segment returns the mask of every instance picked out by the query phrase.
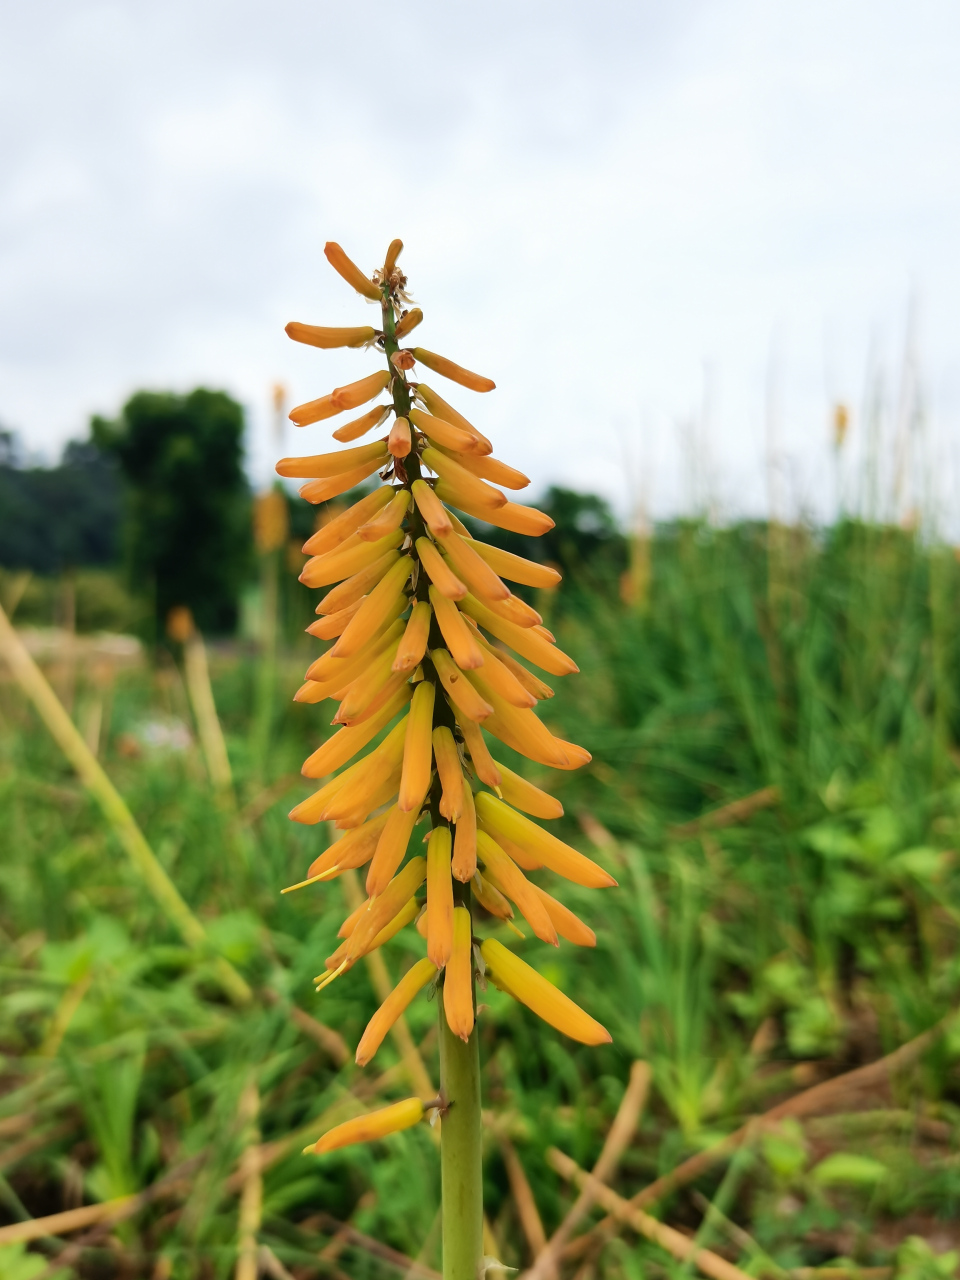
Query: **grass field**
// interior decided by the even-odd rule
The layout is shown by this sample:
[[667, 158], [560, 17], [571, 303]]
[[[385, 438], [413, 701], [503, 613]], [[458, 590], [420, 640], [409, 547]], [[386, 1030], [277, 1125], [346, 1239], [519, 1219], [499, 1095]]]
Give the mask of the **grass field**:
[[[609, 1184], [627, 1199], [679, 1168], [682, 1173], [647, 1210], [754, 1276], [866, 1274], [932, 1278], [954, 1274], [960, 1242], [960, 1020], [951, 1021], [960, 985], [960, 704], [960, 567], [952, 551], [905, 531], [847, 521], [826, 532], [748, 524], [720, 530], [693, 521], [663, 528], [634, 549], [625, 594], [614, 573], [588, 566], [537, 607], [581, 668], [542, 709], [547, 723], [594, 754], [582, 773], [542, 776], [524, 760], [501, 758], [563, 799], [559, 833], [612, 870], [621, 886], [602, 895], [564, 888], [557, 893], [597, 930], [597, 950], [517, 948], [612, 1030], [614, 1045], [597, 1050], [571, 1044], [490, 987], [482, 1016], [488, 1253], [522, 1270], [577, 1195], [549, 1152], [558, 1148], [587, 1170], [596, 1162], [637, 1060], [650, 1064], [652, 1087]], [[299, 1151], [333, 1121], [410, 1092], [409, 1059], [390, 1040], [364, 1072], [351, 1059], [384, 975], [360, 965], [317, 998], [309, 979], [322, 968], [353, 890], [349, 877], [283, 897], [278, 890], [300, 879], [330, 833], [289, 823], [285, 812], [310, 790], [298, 767], [325, 731], [319, 710], [290, 703], [314, 645], [305, 638], [282, 645], [275, 674], [264, 670], [254, 645], [210, 646], [213, 688], [232, 766], [233, 788], [212, 788], [180, 671], [169, 657], [119, 670], [47, 668], [164, 867], [207, 929], [208, 951], [185, 946], [12, 679], [0, 676], [0, 1214], [8, 1224], [136, 1194], [129, 1216], [23, 1244], [0, 1241], [0, 1277], [218, 1277], [233, 1274], [240, 1245], [255, 1248], [264, 1276], [420, 1276], [439, 1267], [439, 1159], [428, 1127], [319, 1159]], [[567, 1249], [561, 1274], [586, 1278], [694, 1275], [694, 1268], [624, 1225]], [[435, 1007], [421, 998], [406, 1019], [426, 1071], [436, 1081]], [[391, 980], [422, 953], [420, 935], [408, 928], [383, 952]], [[218, 976], [214, 953], [227, 957], [253, 989], [250, 1001], [230, 1001]], [[783, 1115], [716, 1149], [747, 1120], [793, 1098]]]

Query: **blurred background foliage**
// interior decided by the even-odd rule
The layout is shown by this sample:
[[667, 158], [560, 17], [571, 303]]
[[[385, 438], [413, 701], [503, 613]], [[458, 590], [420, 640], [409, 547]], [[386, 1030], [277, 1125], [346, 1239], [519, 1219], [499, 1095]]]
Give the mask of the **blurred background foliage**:
[[[328, 515], [288, 496], [278, 539], [251, 554], [250, 496], [241, 468], [240, 410], [218, 392], [183, 396], [135, 395], [121, 415], [42, 477], [7, 449], [0, 474], [43, 529], [112, 501], [111, 560], [71, 558], [82, 537], [4, 553], [0, 591], [17, 624], [152, 635], [166, 603], [188, 603], [209, 632], [213, 693], [232, 772], [228, 790], [213, 788], [179, 653], [158, 645], [121, 664], [98, 646], [42, 650], [48, 676], [210, 937], [208, 953], [185, 948], [13, 682], [0, 673], [0, 1219], [8, 1223], [134, 1192], [146, 1194], [135, 1217], [79, 1238], [0, 1247], [0, 1276], [221, 1277], [236, 1267], [245, 1150], [261, 1156], [264, 1199], [255, 1234], [263, 1275], [381, 1277], [439, 1265], [437, 1158], [426, 1127], [316, 1161], [299, 1149], [335, 1120], [411, 1091], [391, 1041], [364, 1073], [352, 1066], [352, 1049], [378, 1002], [375, 974], [360, 966], [316, 998], [309, 981], [332, 948], [352, 889], [346, 879], [283, 897], [331, 835], [287, 822], [286, 811], [313, 788], [298, 775], [301, 762], [329, 730], [322, 713], [289, 700], [317, 646], [304, 633], [314, 601], [296, 581], [302, 540]], [[540, 707], [549, 727], [589, 748], [594, 762], [576, 774], [548, 774], [500, 748], [501, 758], [564, 801], [557, 832], [611, 868], [621, 886], [602, 895], [549, 886], [598, 931], [596, 952], [506, 940], [612, 1029], [615, 1044], [596, 1051], [568, 1043], [491, 988], [480, 1020], [485, 1074], [488, 1248], [510, 1266], [528, 1265], [535, 1243], [520, 1208], [515, 1157], [548, 1235], [573, 1199], [546, 1156], [554, 1144], [588, 1168], [597, 1157], [637, 1057], [652, 1067], [652, 1096], [612, 1183], [628, 1197], [773, 1104], [888, 1053], [951, 1016], [960, 995], [960, 569], [953, 549], [913, 530], [845, 517], [830, 528], [680, 520], [629, 536], [599, 498], [552, 488], [540, 501], [558, 527], [536, 543], [495, 532], [500, 545], [564, 569], [563, 586], [530, 597], [581, 670]], [[868, 1276], [945, 1277], [955, 1272], [960, 1236], [960, 1024], [952, 1023], [909, 1068], [812, 1116], [770, 1127], [731, 1164], [712, 1165], [663, 1200], [655, 1212], [757, 1277]], [[688, 1274], [654, 1246], [624, 1232], [564, 1269], [582, 1279]], [[427, 1070], [436, 1079], [435, 1008], [421, 998], [407, 1017]], [[240, 969], [255, 995], [239, 1008], [226, 1000], [213, 963], [218, 953]], [[384, 952], [392, 981], [423, 952], [422, 939], [407, 929]], [[17, 517], [0, 504], [0, 547], [24, 546]], [[49, 496], [73, 484], [78, 502], [50, 505]]]

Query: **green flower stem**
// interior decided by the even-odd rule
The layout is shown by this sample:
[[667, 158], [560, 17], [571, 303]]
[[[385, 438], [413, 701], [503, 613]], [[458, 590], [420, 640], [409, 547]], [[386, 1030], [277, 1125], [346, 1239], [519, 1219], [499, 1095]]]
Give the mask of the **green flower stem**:
[[443, 1280], [477, 1280], [483, 1237], [480, 1067], [478, 1029], [476, 1024], [467, 1044], [449, 1030], [444, 1013], [441, 988], [438, 1001], [439, 1010], [441, 1089], [449, 1108], [442, 1120], [441, 1141]]
[[[439, 1012], [441, 1091], [448, 1107], [441, 1123], [441, 1161], [443, 1272], [444, 1280], [477, 1280], [483, 1241], [483, 1210], [480, 1066], [478, 1032], [476, 1024], [467, 1044], [450, 1031], [446, 1021], [441, 987], [438, 999]], [[390, 360], [399, 348], [395, 337], [396, 313], [387, 288], [383, 292], [383, 346], [391, 372], [395, 372]], [[395, 376], [392, 388], [396, 416], [405, 418], [410, 410], [410, 393], [402, 376]], [[416, 443], [403, 463], [401, 478], [408, 487], [422, 475]], [[441, 694], [437, 699], [433, 724], [454, 727], [454, 716]], [[439, 813], [441, 786], [437, 776], [430, 795], [431, 825], [435, 827], [444, 823]], [[426, 532], [419, 512], [414, 507], [408, 518], [408, 527], [414, 540]], [[453, 882], [456, 905], [470, 907], [470, 887]], [[442, 646], [443, 639], [434, 617], [431, 627], [430, 648]], [[417, 598], [426, 599], [428, 580], [421, 572], [418, 583]], [[435, 679], [431, 661], [425, 657], [424, 673]], [[414, 547], [410, 554], [417, 559]]]

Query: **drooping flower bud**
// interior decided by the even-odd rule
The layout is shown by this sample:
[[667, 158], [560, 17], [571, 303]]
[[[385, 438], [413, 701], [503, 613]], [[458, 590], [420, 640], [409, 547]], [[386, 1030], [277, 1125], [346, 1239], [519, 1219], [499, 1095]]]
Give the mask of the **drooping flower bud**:
[[366, 297], [373, 301], [381, 301], [381, 290], [370, 278], [366, 277], [357, 265], [348, 257], [339, 244], [335, 242], [326, 242], [323, 252], [333, 268], [355, 289]]
[[343, 1123], [330, 1130], [314, 1143], [304, 1148], [302, 1153], [320, 1155], [348, 1145], [376, 1140], [410, 1127], [420, 1122], [424, 1115], [424, 1107], [420, 1098], [411, 1098], [371, 1112]]

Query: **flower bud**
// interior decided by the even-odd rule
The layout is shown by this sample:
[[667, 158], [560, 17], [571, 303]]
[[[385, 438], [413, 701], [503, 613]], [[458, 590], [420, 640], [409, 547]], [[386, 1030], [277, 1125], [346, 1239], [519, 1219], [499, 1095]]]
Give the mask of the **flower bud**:
[[441, 356], [422, 348], [414, 348], [412, 353], [416, 361], [428, 368], [469, 389], [479, 392], [488, 392], [494, 390], [496, 384], [490, 379], [472, 372]]
[[348, 348], [361, 348], [371, 344], [376, 340], [377, 332], [372, 326], [352, 327], [334, 327], [309, 325], [298, 322], [289, 322], [284, 330], [290, 338], [296, 341], [323, 349]]
[[418, 1097], [399, 1102], [345, 1122], [331, 1129], [313, 1144], [304, 1148], [304, 1154], [324, 1154], [344, 1146], [376, 1140], [410, 1127], [421, 1121], [424, 1114], [423, 1103]]
[[335, 242], [326, 242], [324, 249], [324, 253], [327, 259], [337, 272], [355, 289], [366, 297], [373, 301], [380, 301], [382, 296], [380, 289], [370, 278], [366, 277], [357, 265], [348, 257], [339, 244]]
[[409, 333], [423, 321], [423, 311], [419, 308], [413, 308], [404, 313], [397, 322], [395, 329], [395, 338], [399, 341]]

